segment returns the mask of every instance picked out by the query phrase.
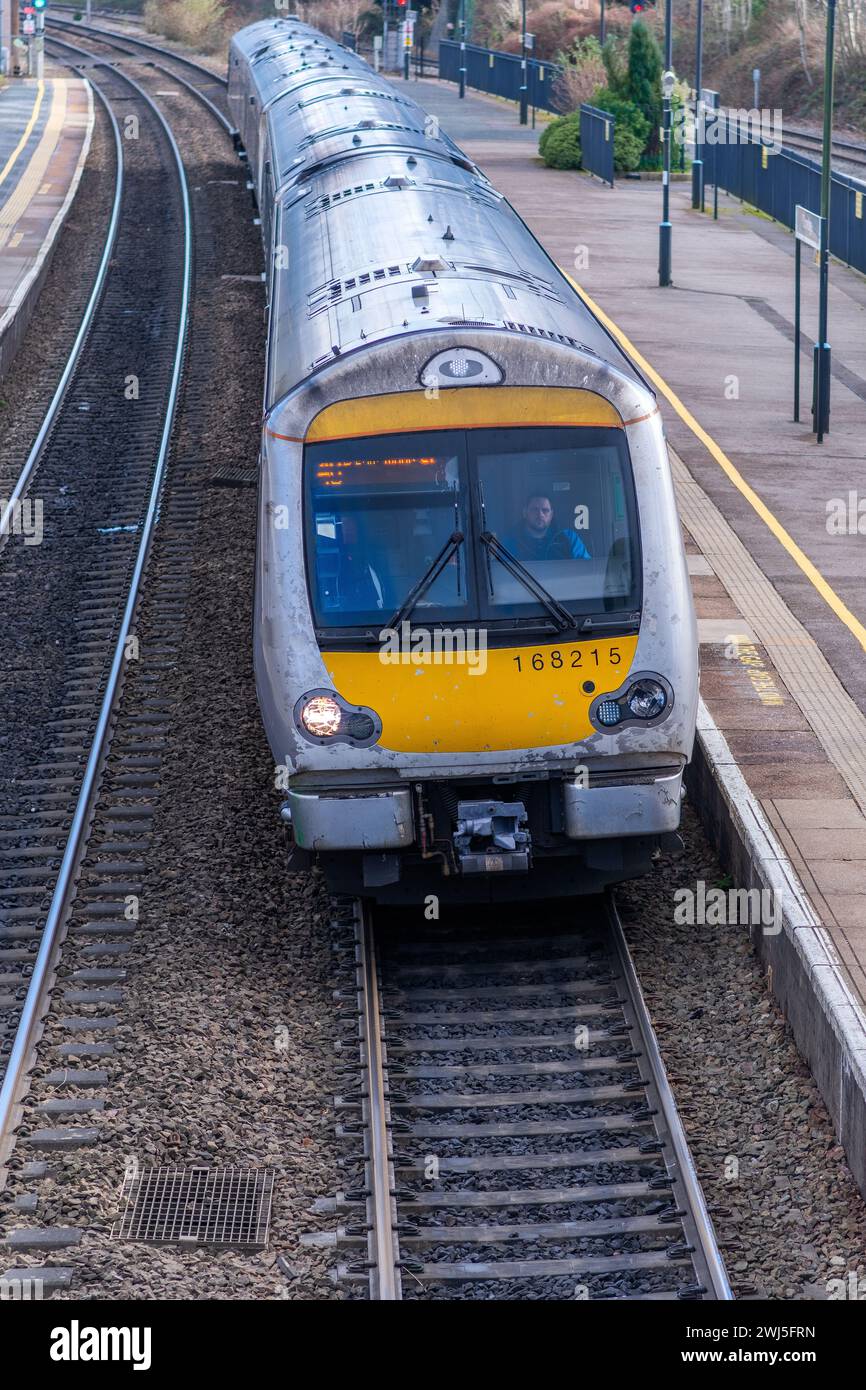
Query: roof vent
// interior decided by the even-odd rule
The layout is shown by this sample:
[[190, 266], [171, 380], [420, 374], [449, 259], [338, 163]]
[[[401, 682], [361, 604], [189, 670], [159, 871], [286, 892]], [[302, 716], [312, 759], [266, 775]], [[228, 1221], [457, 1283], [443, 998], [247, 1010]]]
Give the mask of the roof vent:
[[413, 184], [413, 180], [404, 175], [389, 175], [384, 181], [384, 186], [390, 188], [396, 188], [400, 189], [408, 187]]
[[448, 269], [448, 263], [440, 256], [434, 253], [422, 254], [412, 264], [410, 269], [415, 272], [422, 272], [429, 273], [441, 271]]
[[446, 231], [443, 235], [442, 239], [446, 241], [452, 241], [455, 239], [450, 224], [446, 227]]
[[358, 129], [372, 129], [376, 127], [376, 121], [371, 118], [366, 118], [358, 121]]

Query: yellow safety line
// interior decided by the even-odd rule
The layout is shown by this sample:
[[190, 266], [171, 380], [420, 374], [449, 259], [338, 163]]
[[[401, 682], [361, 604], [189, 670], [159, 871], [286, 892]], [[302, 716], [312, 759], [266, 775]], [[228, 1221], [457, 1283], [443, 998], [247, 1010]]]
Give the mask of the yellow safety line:
[[51, 110], [40, 140], [16, 186], [0, 209], [0, 252], [5, 247], [16, 223], [27, 211], [42, 182], [63, 130], [67, 105], [67, 92], [65, 80], [55, 80]]
[[683, 421], [723, 470], [731, 482], [749, 503], [830, 608], [866, 651], [866, 629], [836, 593], [817, 568], [746, 480], [717, 443], [703, 428], [673, 390], [626, 336], [571, 276], [563, 272], [576, 291], [592, 312], [615, 337], [627, 353], [662, 393]]
[[45, 85], [43, 80], [39, 80], [37, 88], [37, 96], [32, 113], [24, 132], [19, 142], [0, 174], [0, 185], [4, 181], [27, 143], [38, 116], [44, 95]]

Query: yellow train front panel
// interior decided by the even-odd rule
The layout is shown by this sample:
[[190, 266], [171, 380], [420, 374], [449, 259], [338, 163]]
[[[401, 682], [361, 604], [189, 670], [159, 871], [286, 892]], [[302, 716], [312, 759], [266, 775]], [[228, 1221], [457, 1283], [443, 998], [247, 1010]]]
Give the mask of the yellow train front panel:
[[426, 648], [389, 650], [386, 643], [381, 652], [321, 652], [337, 691], [349, 702], [371, 708], [381, 717], [383, 728], [379, 746], [396, 751], [418, 753], [464, 753], [561, 746], [585, 739], [594, 732], [587, 713], [595, 696], [618, 689], [627, 677], [637, 647], [637, 635], [530, 646], [487, 648], [476, 632], [468, 631], [465, 651], [436, 650], [435, 629], [427, 635]]

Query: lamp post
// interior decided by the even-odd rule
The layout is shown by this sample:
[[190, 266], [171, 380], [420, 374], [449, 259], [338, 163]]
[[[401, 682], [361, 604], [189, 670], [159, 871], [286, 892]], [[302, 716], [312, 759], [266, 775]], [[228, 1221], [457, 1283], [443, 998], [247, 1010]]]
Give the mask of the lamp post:
[[672, 98], [675, 79], [672, 69], [672, 0], [666, 0], [665, 23], [665, 69], [662, 79], [663, 107], [663, 171], [662, 175], [663, 197], [663, 212], [659, 232], [659, 284], [663, 287], [671, 284], [671, 234], [670, 209], [671, 135]]
[[692, 207], [703, 209], [703, 182], [704, 174], [702, 154], [703, 150], [702, 66], [703, 0], [697, 0], [696, 54], [695, 67], [695, 135], [694, 156], [692, 168]]
[[521, 58], [520, 116], [518, 121], [522, 125], [527, 125], [528, 101], [527, 68], [526, 21], [526, 0], [522, 0], [522, 7]]
[[813, 380], [814, 422], [818, 442], [823, 442], [823, 437], [829, 428], [831, 368], [831, 349], [827, 339], [828, 325], [829, 219], [830, 215], [831, 157], [834, 74], [834, 51], [836, 0], [827, 0], [827, 12], [824, 87], [823, 144], [821, 183], [821, 243], [819, 254], [819, 340], [814, 349], [814, 376]]
[[599, 40], [602, 47], [604, 46], [606, 39], [606, 0], [600, 0], [600, 33]]
[[459, 16], [460, 38], [459, 96], [462, 100], [465, 96], [466, 84], [466, 29], [465, 8], [466, 0], [460, 0]]

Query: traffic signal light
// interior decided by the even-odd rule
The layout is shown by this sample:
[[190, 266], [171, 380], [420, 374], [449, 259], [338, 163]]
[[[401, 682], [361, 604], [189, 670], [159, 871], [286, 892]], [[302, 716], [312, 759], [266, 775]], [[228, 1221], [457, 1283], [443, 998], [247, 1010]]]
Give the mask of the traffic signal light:
[[45, 9], [47, 4], [47, 0], [31, 0], [31, 2], [36, 11], [41, 11]]
[[638, 14], [649, 10], [655, 8], [655, 0], [630, 0], [630, 9], [632, 14]]

